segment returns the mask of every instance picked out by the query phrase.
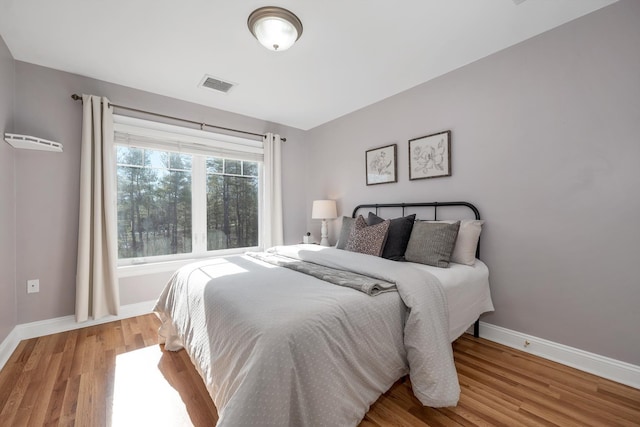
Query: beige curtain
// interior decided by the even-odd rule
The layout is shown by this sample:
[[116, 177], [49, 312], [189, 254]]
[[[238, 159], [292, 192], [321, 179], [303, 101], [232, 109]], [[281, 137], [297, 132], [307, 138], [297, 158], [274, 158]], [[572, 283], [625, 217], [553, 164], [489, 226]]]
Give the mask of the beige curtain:
[[81, 154], [79, 232], [76, 285], [76, 322], [82, 322], [91, 318], [96, 319], [109, 314], [117, 315], [119, 307], [119, 292], [116, 268], [117, 264], [117, 243], [115, 209], [115, 183], [113, 129], [113, 112], [107, 98], [83, 94], [83, 114]]
[[263, 201], [264, 205], [263, 214], [263, 221], [261, 245], [264, 249], [274, 246], [283, 244], [283, 218], [282, 195], [281, 168], [281, 147], [282, 143], [279, 135], [269, 133], [264, 136], [264, 182]]

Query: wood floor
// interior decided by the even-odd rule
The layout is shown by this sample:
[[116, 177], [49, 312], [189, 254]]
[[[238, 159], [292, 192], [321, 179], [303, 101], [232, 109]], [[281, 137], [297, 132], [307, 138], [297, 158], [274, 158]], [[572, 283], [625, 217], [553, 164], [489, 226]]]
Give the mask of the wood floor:
[[[158, 319], [153, 315], [148, 315], [24, 341], [20, 344], [0, 374], [0, 426], [172, 426], [214, 426], [217, 419], [216, 410], [186, 352], [167, 352], [157, 344]], [[409, 380], [399, 381], [372, 406], [360, 426], [494, 426], [498, 425], [624, 426], [640, 425], [640, 391], [484, 340], [465, 335], [454, 343], [455, 359], [463, 394], [456, 408], [433, 409], [421, 406], [412, 394]]]

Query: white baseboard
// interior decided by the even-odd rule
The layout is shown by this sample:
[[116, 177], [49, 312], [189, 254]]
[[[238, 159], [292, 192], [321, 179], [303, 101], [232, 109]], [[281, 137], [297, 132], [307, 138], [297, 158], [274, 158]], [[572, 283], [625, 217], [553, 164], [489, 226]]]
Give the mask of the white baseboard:
[[[640, 366], [635, 365], [610, 358], [536, 337], [528, 335], [491, 324], [480, 322], [481, 337], [510, 347], [596, 375], [605, 378], [640, 389]], [[525, 341], [529, 343], [526, 347]]]
[[6, 363], [11, 355], [18, 345], [21, 340], [18, 335], [15, 327], [4, 340], [0, 344], [0, 371]]
[[95, 320], [90, 320], [80, 323], [76, 323], [74, 315], [67, 316], [22, 324], [17, 325], [0, 345], [0, 370], [4, 366], [13, 352], [17, 347], [21, 340], [33, 338], [91, 326], [151, 313], [156, 300], [120, 306], [120, 314], [116, 316], [111, 315]]

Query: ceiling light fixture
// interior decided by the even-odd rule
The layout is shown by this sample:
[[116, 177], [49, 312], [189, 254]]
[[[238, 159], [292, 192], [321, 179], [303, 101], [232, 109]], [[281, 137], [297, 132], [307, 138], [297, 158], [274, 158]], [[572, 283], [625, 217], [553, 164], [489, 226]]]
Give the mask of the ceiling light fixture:
[[250, 14], [247, 22], [249, 29], [256, 39], [266, 48], [275, 51], [284, 51], [291, 47], [301, 36], [303, 29], [300, 19], [294, 13], [282, 8], [269, 6], [257, 9]]

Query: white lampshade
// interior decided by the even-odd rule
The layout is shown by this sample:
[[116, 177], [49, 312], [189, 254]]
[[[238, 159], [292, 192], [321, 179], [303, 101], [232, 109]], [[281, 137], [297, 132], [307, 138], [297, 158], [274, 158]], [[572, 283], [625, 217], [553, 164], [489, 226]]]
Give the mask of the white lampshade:
[[336, 203], [334, 200], [317, 200], [313, 202], [312, 213], [312, 219], [332, 219], [337, 218], [337, 214]]
[[268, 49], [275, 51], [283, 51], [288, 49], [298, 40], [302, 33], [302, 23], [293, 13], [285, 9], [274, 7], [263, 7], [252, 12], [248, 19], [248, 26], [251, 32], [262, 45]]

